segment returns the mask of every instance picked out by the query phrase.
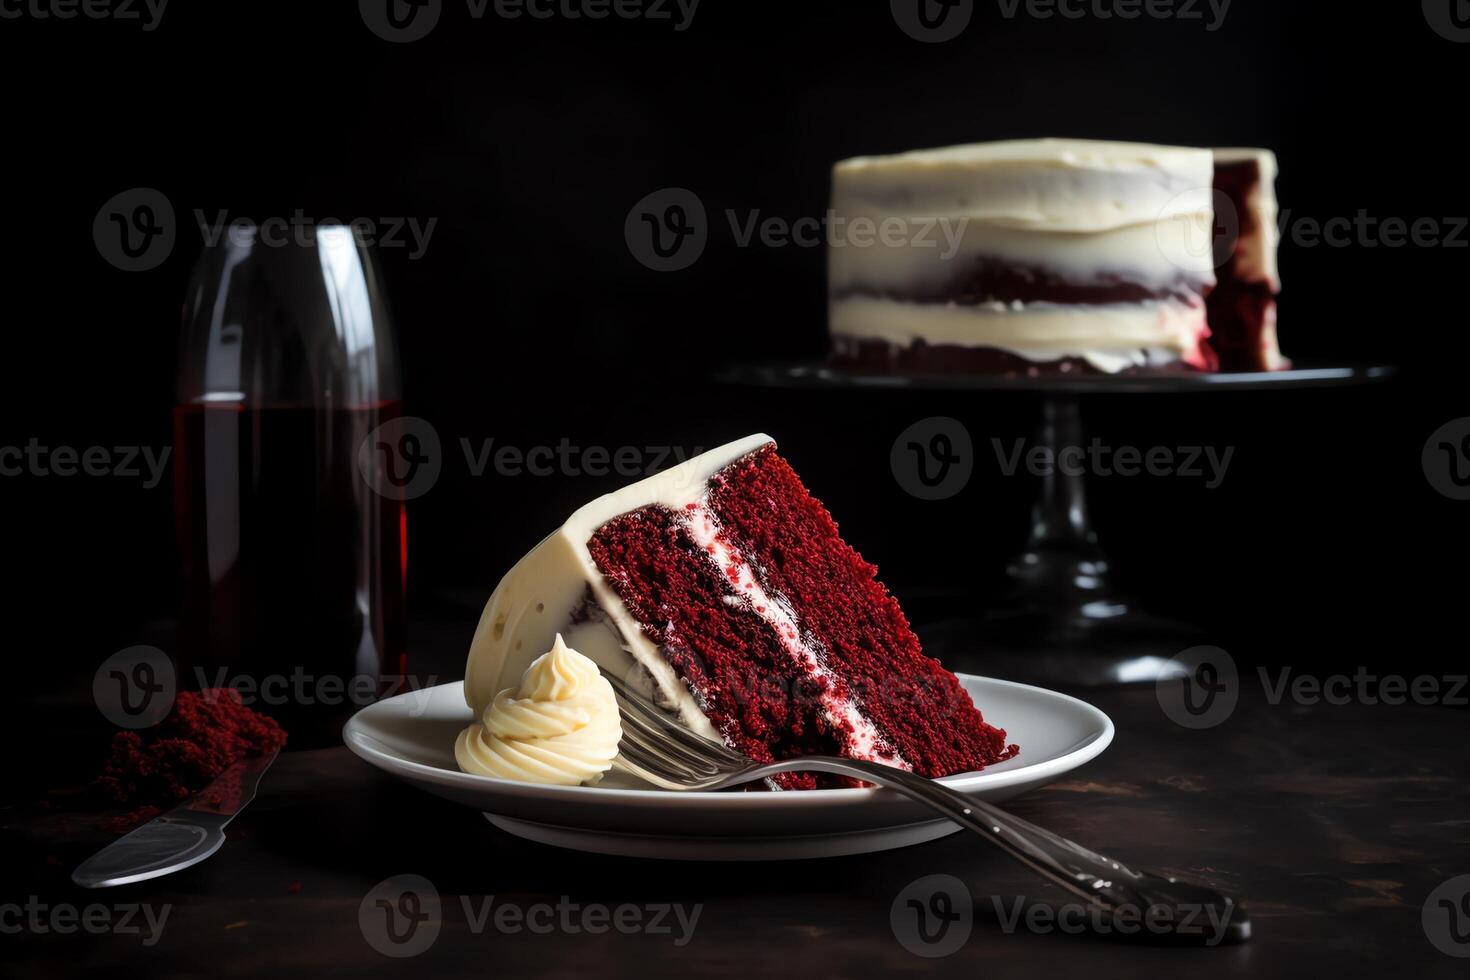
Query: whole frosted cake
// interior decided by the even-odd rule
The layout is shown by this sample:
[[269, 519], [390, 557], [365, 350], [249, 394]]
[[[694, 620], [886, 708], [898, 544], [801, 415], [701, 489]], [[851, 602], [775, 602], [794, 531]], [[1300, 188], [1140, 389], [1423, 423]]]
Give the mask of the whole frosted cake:
[[1224, 151], [1127, 143], [1046, 139], [979, 144], [844, 161], [834, 169], [833, 216], [835, 226], [887, 229], [869, 242], [835, 241], [829, 251], [830, 329], [836, 360], [873, 369], [1026, 373], [1162, 370], [1269, 370], [1285, 366], [1275, 343], [1275, 159], [1267, 150]]

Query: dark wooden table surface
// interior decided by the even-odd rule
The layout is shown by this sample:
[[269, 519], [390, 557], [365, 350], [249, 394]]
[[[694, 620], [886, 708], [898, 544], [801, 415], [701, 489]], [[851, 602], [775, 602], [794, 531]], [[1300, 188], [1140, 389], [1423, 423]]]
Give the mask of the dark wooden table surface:
[[[720, 864], [638, 861], [562, 851], [518, 840], [490, 826], [479, 814], [395, 783], [339, 748], [284, 753], [218, 856], [178, 875], [99, 893], [71, 887], [68, 872], [107, 836], [75, 816], [24, 804], [2, 811], [7, 870], [0, 917], [7, 975], [32, 978], [86, 973], [170, 977], [423, 975], [558, 976], [936, 973], [988, 978], [1090, 975], [1289, 976], [1462, 976], [1470, 964], [1435, 948], [1429, 931], [1451, 936], [1448, 910], [1438, 909], [1426, 928], [1423, 905], [1438, 885], [1470, 871], [1470, 791], [1465, 712], [1447, 708], [1270, 704], [1257, 684], [1246, 683], [1240, 705], [1225, 723], [1200, 732], [1181, 728], [1164, 716], [1152, 688], [1085, 694], [1115, 719], [1118, 739], [1104, 755], [1070, 777], [1011, 805], [1022, 815], [1106, 853], [1211, 879], [1245, 899], [1254, 919], [1255, 941], [1235, 947], [1179, 949], [1120, 938], [1007, 925], [1018, 899], [1054, 909], [1067, 897], [964, 834], [893, 853], [805, 862]], [[948, 957], [922, 958], [900, 942], [890, 912], [896, 898], [916, 880], [932, 875], [953, 875], [972, 896], [973, 921], [967, 941]], [[387, 913], [359, 911], [377, 884], [398, 874], [422, 876], [440, 899], [437, 935], [411, 959], [384, 957], [368, 940]], [[645, 922], [675, 903], [698, 916], [687, 933], [670, 912], [667, 932], [581, 929], [584, 911], [632, 905]], [[168, 919], [150, 945], [144, 911], [133, 915], [144, 936], [113, 928], [59, 932], [68, 910], [100, 919], [99, 902], [115, 925], [132, 905]], [[496, 926], [493, 909], [513, 905], [551, 931]], [[44, 931], [22, 921], [28, 901], [40, 909]]]

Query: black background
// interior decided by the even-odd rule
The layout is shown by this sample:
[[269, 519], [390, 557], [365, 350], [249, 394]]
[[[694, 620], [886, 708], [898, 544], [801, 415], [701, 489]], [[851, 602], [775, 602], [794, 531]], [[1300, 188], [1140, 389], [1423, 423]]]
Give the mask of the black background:
[[[930, 46], [905, 36], [882, 1], [703, 2], [687, 31], [667, 21], [472, 18], [453, 1], [428, 39], [392, 45], [368, 32], [354, 3], [171, 4], [156, 31], [119, 21], [0, 19], [7, 216], [0, 239], [7, 377], [0, 391], [0, 445], [168, 445], [180, 303], [200, 242], [193, 211], [259, 220], [278, 215], [438, 219], [423, 258], [386, 248], [380, 256], [399, 330], [407, 410], [434, 423], [449, 452], [440, 485], [410, 506], [410, 610], [468, 641], [481, 602], [510, 564], [579, 504], [624, 482], [616, 477], [470, 477], [458, 442], [703, 447], [766, 430], [900, 596], [915, 596], [916, 619], [964, 607], [966, 588], [989, 596], [1026, 532], [1031, 480], [1000, 474], [989, 441], [1029, 435], [1037, 407], [1031, 395], [799, 394], [719, 387], [707, 376], [732, 362], [820, 357], [826, 340], [823, 250], [736, 246], [724, 212], [795, 219], [824, 212], [831, 163], [847, 156], [985, 139], [1053, 135], [1274, 148], [1281, 160], [1280, 200], [1294, 218], [1448, 218], [1469, 213], [1463, 168], [1463, 87], [1470, 49], [1437, 36], [1417, 5], [1236, 0], [1218, 31], [1197, 20], [1008, 19], [984, 2], [962, 38]], [[1093, 431], [1111, 445], [1236, 447], [1231, 470], [1219, 490], [1185, 478], [1093, 480], [1095, 521], [1121, 576], [1159, 610], [1204, 624], [1242, 661], [1349, 670], [1359, 664], [1411, 672], [1460, 663], [1466, 506], [1437, 494], [1420, 466], [1426, 438], [1466, 408], [1462, 248], [1283, 246], [1282, 347], [1302, 364], [1397, 363], [1399, 380], [1364, 390], [1091, 398], [1083, 405]], [[150, 639], [175, 610], [177, 581], [170, 482], [4, 477], [7, 632], [23, 701], [37, 707], [116, 650]], [[940, 413], [964, 419], [980, 451], [975, 478], [959, 498], [928, 504], [904, 494], [888, 468], [892, 441], [909, 423]], [[637, 263], [624, 242], [623, 219], [642, 196], [670, 185], [693, 189], [711, 214], [710, 247], [691, 269], [658, 274]], [[92, 220], [110, 196], [136, 186], [162, 190], [179, 214], [179, 242], [162, 267], [137, 274], [113, 269], [93, 247]]]

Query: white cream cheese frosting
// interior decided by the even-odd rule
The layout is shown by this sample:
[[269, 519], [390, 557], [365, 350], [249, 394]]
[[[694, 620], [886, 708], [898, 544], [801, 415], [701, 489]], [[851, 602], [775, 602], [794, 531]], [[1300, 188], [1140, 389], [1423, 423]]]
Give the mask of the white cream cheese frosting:
[[594, 783], [612, 767], [622, 735], [617, 702], [612, 688], [593, 661], [567, 646], [558, 633], [549, 651], [534, 660], [523, 673], [518, 687], [501, 690], [478, 715], [479, 720], [462, 731], [455, 744], [456, 762], [467, 773], [545, 784], [576, 785]]
[[[854, 286], [883, 289], [942, 283], [980, 257], [1042, 268], [1081, 283], [1110, 277], [1160, 290], [1176, 285], [1183, 272], [1173, 259], [1179, 248], [1159, 240], [1160, 235], [1185, 235], [1212, 219], [1213, 154], [1210, 150], [1137, 144], [1046, 139], [979, 144], [838, 162], [833, 175], [833, 213], [848, 223], [863, 217], [878, 223], [896, 219], [914, 230], [914, 236], [880, 237], [862, 247], [850, 244], [829, 251], [830, 287], [837, 294]], [[915, 247], [915, 239], [930, 220], [961, 230], [956, 249]]]

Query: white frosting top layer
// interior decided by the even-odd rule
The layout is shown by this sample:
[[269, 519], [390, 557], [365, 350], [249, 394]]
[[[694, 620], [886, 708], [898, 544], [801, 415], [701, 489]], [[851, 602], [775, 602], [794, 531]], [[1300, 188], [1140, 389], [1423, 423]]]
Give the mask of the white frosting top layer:
[[622, 735], [618, 705], [612, 687], [592, 661], [566, 645], [558, 633], [550, 650], [532, 662], [522, 675], [518, 688], [502, 689], [484, 711], [480, 721], [466, 728], [457, 739], [455, 751], [457, 764], [464, 772], [545, 784], [578, 785], [595, 782], [612, 767]]
[[840, 214], [862, 209], [900, 214], [964, 217], [991, 225], [1057, 232], [1099, 232], [1196, 213], [1201, 203], [1190, 193], [1212, 185], [1213, 159], [1211, 150], [1118, 142], [1042, 139], [975, 144], [845, 160], [834, 167], [834, 209]]

